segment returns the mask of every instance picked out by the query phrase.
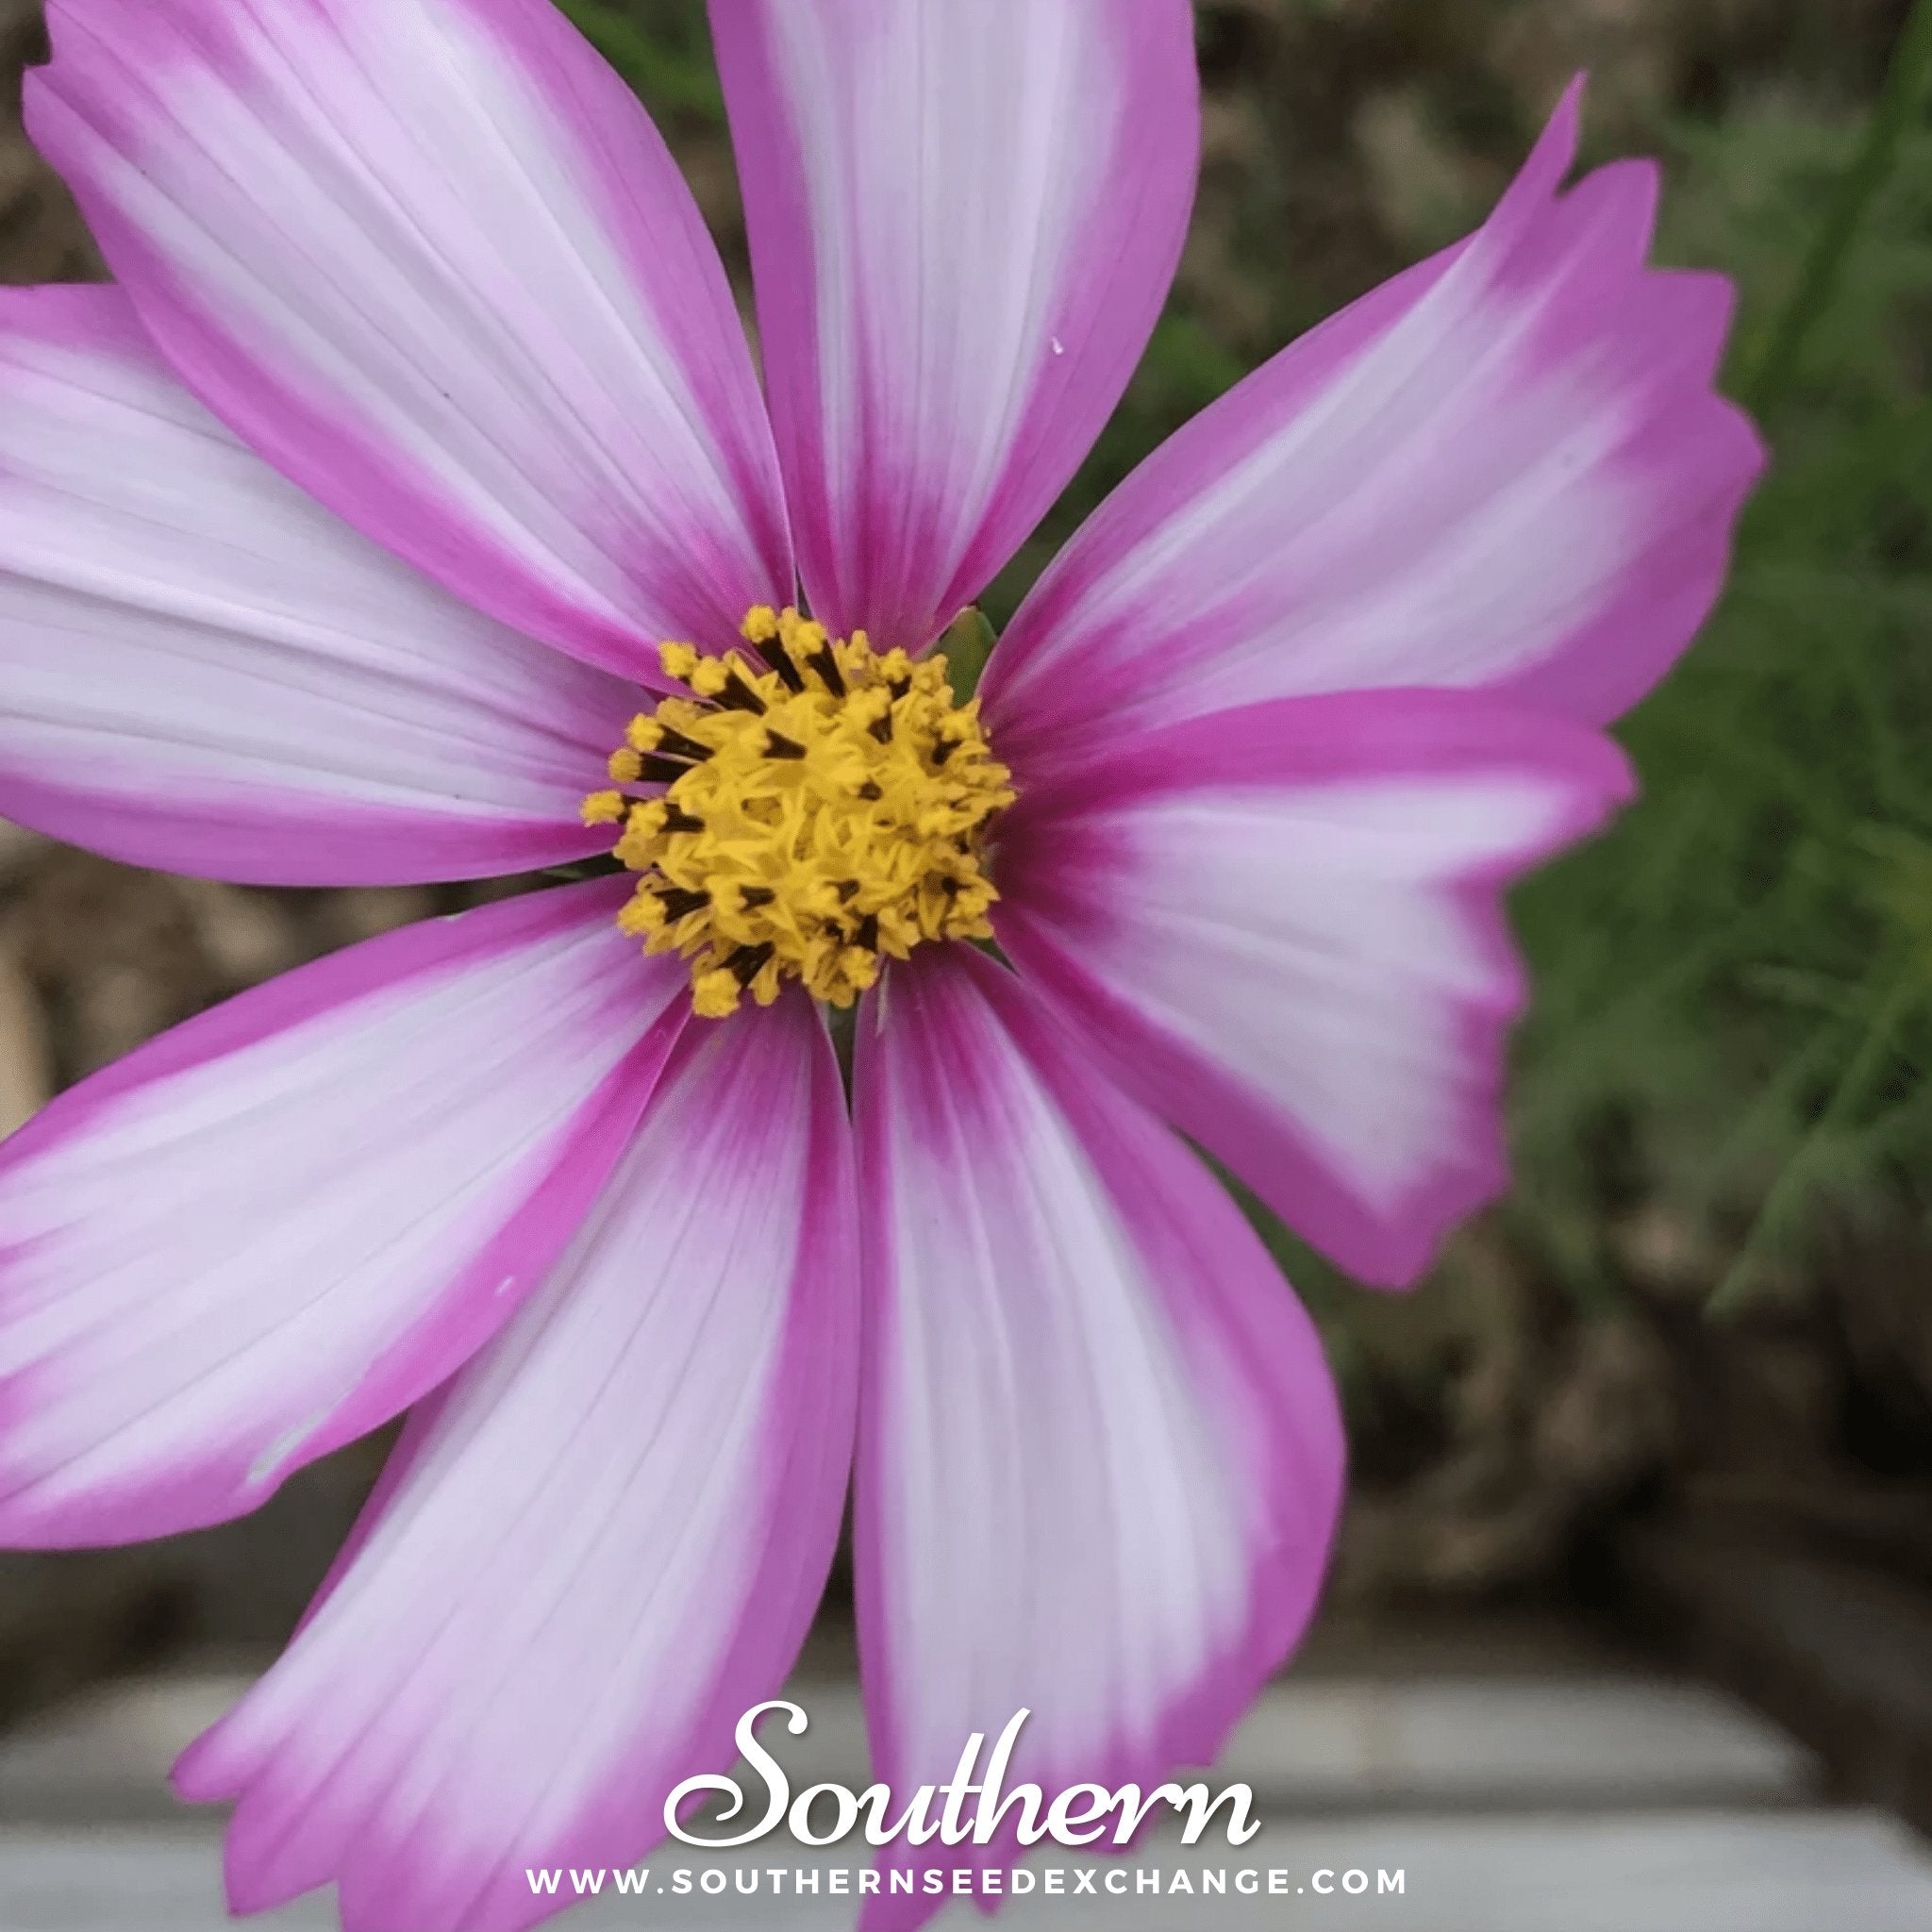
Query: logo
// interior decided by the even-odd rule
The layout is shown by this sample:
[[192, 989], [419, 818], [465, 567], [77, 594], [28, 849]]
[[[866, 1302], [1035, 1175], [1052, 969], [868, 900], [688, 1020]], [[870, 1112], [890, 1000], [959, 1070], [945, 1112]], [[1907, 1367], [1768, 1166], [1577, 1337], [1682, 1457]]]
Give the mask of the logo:
[[1140, 1786], [1074, 1785], [1049, 1796], [1038, 1784], [1023, 1783], [1006, 1790], [1007, 1773], [1030, 1710], [1020, 1709], [1002, 1731], [981, 1774], [978, 1768], [986, 1734], [975, 1732], [967, 1740], [950, 1782], [918, 1787], [894, 1819], [895, 1794], [882, 1782], [857, 1794], [846, 1786], [821, 1783], [792, 1794], [788, 1774], [757, 1737], [757, 1722], [769, 1711], [785, 1712], [787, 1729], [794, 1738], [807, 1732], [809, 1721], [802, 1707], [775, 1699], [747, 1710], [736, 1727], [738, 1752], [765, 1788], [765, 1808], [758, 1823], [735, 1836], [704, 1839], [686, 1829], [684, 1818], [698, 1797], [724, 1800], [713, 1822], [727, 1826], [747, 1812], [748, 1796], [730, 1776], [715, 1774], [693, 1776], [678, 1786], [665, 1803], [666, 1828], [683, 1843], [719, 1851], [756, 1843], [785, 1824], [803, 1845], [837, 1845], [862, 1826], [866, 1842], [880, 1847], [904, 1838], [909, 1844], [986, 1845], [1004, 1830], [1028, 1847], [1049, 1839], [1068, 1848], [1093, 1844], [1110, 1836], [1115, 1846], [1129, 1845], [1151, 1813], [1165, 1806], [1187, 1818], [1181, 1842], [1195, 1846], [1224, 1806], [1227, 1842], [1243, 1846], [1257, 1835], [1251, 1787], [1233, 1783], [1212, 1796], [1207, 1784], [1163, 1784], [1143, 1794]]

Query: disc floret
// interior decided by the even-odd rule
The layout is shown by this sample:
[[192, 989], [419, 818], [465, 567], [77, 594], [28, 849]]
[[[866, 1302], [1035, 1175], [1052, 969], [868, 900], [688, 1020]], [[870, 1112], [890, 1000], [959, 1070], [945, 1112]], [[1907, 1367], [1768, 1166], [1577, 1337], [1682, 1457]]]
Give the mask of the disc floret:
[[800, 979], [813, 996], [842, 1008], [875, 983], [883, 958], [904, 958], [922, 941], [991, 938], [988, 911], [998, 896], [983, 868], [980, 840], [991, 818], [1014, 801], [1008, 772], [991, 756], [976, 700], [956, 702], [941, 654], [875, 653], [862, 631], [839, 640], [794, 610], [752, 609], [741, 631], [748, 649], [708, 658], [683, 642], [661, 647], [662, 670], [686, 690], [634, 719], [608, 766], [613, 787], [585, 800], [585, 821], [617, 827], [614, 857], [640, 880], [619, 921], [652, 954], [676, 951], [691, 962], [694, 1010], [706, 1018], [728, 1016], [746, 993], [769, 1006], [789, 978]]

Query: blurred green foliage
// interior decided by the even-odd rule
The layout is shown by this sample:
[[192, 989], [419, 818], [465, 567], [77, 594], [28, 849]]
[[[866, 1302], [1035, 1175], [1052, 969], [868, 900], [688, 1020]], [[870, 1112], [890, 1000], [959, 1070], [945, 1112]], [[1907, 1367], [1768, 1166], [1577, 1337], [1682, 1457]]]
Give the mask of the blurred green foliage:
[[723, 121], [724, 105], [699, 6], [627, 6], [609, 0], [558, 0], [558, 4], [658, 115], [685, 114]]
[[[1786, 383], [1763, 398], [1774, 465], [1748, 516], [1727, 602], [1680, 670], [1622, 729], [1644, 781], [1644, 800], [1607, 839], [1527, 888], [1519, 913], [1538, 973], [1538, 1005], [1524, 1041], [1515, 1112], [1521, 1184], [1514, 1211], [1557, 1240], [1567, 1273], [1606, 1274], [1599, 1233], [1634, 1197], [1663, 1198], [1716, 1239], [1726, 1307], [1762, 1287], [1797, 1286], [1820, 1238], [1858, 1221], [1923, 1220], [1932, 1143], [1932, 437], [1924, 357], [1932, 317], [1932, 136], [1919, 124], [1869, 211]], [[1682, 133], [1668, 251], [1733, 270], [1744, 298], [1735, 365], [1753, 370], [1778, 331], [1801, 260], [1857, 157], [1861, 126], [1769, 104]]]
[[[1932, 142], [1922, 87], [1899, 96], [1898, 152], [1874, 173], [1857, 232], [1805, 289], [1822, 234], [1842, 225], [1901, 9], [1847, 3], [1845, 13], [1761, 0], [1734, 44], [1718, 41], [1722, 9], [1656, 7], [1674, 54], [1609, 79], [1611, 134], [1663, 152], [1668, 184], [1660, 258], [1730, 271], [1743, 296], [1730, 386], [1782, 357], [1778, 334], [1803, 302], [1803, 341], [1765, 401], [1774, 468], [1749, 513], [1727, 601], [1681, 670], [1620, 728], [1643, 777], [1643, 799], [1608, 836], [1525, 887], [1516, 908], [1538, 993], [1519, 1043], [1513, 1122], [1520, 1186], [1505, 1213], [1511, 1235], [1589, 1306], [1621, 1293], [1615, 1230], [1637, 1208], [1661, 1205], [1709, 1262], [1720, 1307], [1802, 1281], [1818, 1243], [1852, 1225], [1924, 1227], [1932, 1158]], [[1138, 379], [1089, 464], [986, 603], [1000, 624], [1055, 547], [1158, 441], [1322, 312], [1477, 221], [1548, 108], [1499, 74], [1491, 43], [1519, 46], [1529, 11], [1514, 0], [1419, 0], [1355, 9], [1316, 0], [1203, 6], [1203, 56], [1222, 138], [1211, 143], [1196, 242]], [[641, 92], [680, 146], [722, 142], [722, 110], [697, 0], [559, 0]], [[1362, 155], [1328, 152], [1386, 123], [1405, 141], [1369, 196]], [[1277, 1229], [1268, 1230], [1298, 1281], [1324, 1303], [1332, 1275]], [[1345, 83], [1361, 93], [1348, 123], [1331, 99]], [[1390, 71], [1372, 88], [1357, 70], [1376, 60]]]

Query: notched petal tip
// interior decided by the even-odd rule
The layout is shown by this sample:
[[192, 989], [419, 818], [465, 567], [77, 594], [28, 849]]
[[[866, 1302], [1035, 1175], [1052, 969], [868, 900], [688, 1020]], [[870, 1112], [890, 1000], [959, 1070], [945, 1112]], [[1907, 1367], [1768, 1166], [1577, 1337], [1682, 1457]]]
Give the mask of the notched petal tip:
[[836, 1547], [851, 1460], [858, 1350], [851, 1140], [838, 1068], [811, 1003], [791, 995], [721, 1028], [686, 1027], [639, 1131], [568, 1253], [496, 1341], [415, 1409], [353, 1537], [284, 1656], [177, 1771], [200, 1795], [240, 1796], [228, 1849], [230, 1898], [248, 1910], [336, 1881], [343, 1924], [390, 1932], [514, 1932], [575, 1902], [531, 1893], [525, 1868], [629, 1868], [661, 1838], [666, 1799], [686, 1777], [727, 1766], [740, 1714], [779, 1691], [803, 1641]]
[[1132, 1091], [1241, 1175], [1278, 1215], [1363, 1282], [1403, 1287], [1425, 1268], [1448, 1229], [1507, 1185], [1502, 1122], [1503, 1039], [1524, 1004], [1527, 981], [1502, 917], [1502, 892], [1535, 864], [1598, 829], [1635, 791], [1635, 774], [1623, 750], [1594, 729], [1469, 692], [1396, 691], [1294, 700], [1194, 720], [1132, 742], [1022, 799], [1003, 847], [998, 933], [1007, 951]]
[[1647, 266], [1657, 176], [1650, 162], [1613, 163], [1559, 193], [1576, 154], [1580, 91], [1573, 85], [1513, 185], [1478, 233], [1357, 303], [1292, 346], [1171, 439], [1104, 504], [1023, 604], [987, 674], [989, 719], [1021, 790], [1121, 733], [1291, 693], [1411, 686], [1486, 687], [1592, 724], [1613, 719], [1659, 681], [1709, 612], [1751, 470], [1740, 473], [1712, 382], [1731, 311], [1710, 284]]

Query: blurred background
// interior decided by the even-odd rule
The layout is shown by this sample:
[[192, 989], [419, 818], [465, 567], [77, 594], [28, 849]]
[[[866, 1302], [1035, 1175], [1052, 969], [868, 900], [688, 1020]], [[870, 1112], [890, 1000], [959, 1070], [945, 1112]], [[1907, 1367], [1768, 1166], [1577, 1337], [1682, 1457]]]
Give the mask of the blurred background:
[[[1308, 325], [1482, 218], [1573, 72], [1591, 70], [1586, 158], [1651, 152], [1667, 162], [1661, 259], [1730, 271], [1743, 300], [1727, 387], [1758, 413], [1776, 462], [1750, 514], [1727, 603], [1678, 674], [1623, 726], [1645, 795], [1610, 836], [1536, 880], [1515, 907], [1537, 985], [1512, 1082], [1517, 1191], [1459, 1239], [1417, 1295], [1366, 1295], [1267, 1229], [1323, 1324], [1348, 1398], [1357, 1482], [1322, 1643], [1359, 1652], [1363, 1631], [1589, 1629], [1734, 1686], [1820, 1750], [1834, 1784], [1932, 1826], [1932, 7], [1897, 0], [1201, 0], [1207, 162], [1186, 263], [1144, 368], [1095, 456], [987, 606], [999, 625], [1055, 545], [1158, 440]], [[292, 963], [477, 895], [473, 891], [259, 892], [134, 873], [0, 825], [0, 1129], [151, 1034]], [[156, 1548], [49, 1559], [0, 1554], [0, 1724], [21, 1721], [96, 1679], [192, 1655], [265, 1653], [291, 1625], [381, 1459], [377, 1442], [303, 1474], [255, 1521]], [[700, 0], [561, 0], [642, 93], [680, 156], [742, 286], [743, 234]], [[17, 75], [45, 52], [33, 0], [0, 0], [0, 279], [28, 283], [100, 273], [70, 204], [18, 137]]]

